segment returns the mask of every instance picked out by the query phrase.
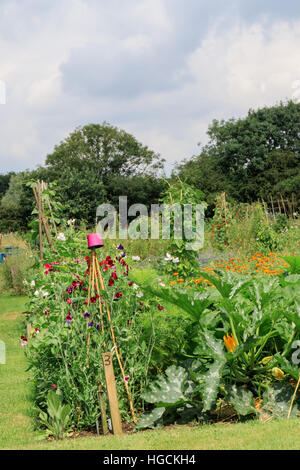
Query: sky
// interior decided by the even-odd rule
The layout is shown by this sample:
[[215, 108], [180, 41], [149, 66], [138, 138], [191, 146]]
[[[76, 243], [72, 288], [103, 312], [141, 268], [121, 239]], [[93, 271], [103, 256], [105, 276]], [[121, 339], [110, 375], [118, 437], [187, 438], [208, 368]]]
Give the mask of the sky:
[[300, 0], [129, 0], [0, 0], [0, 173], [33, 169], [45, 163], [46, 156], [77, 127], [92, 123], [108, 123], [134, 135], [136, 139], [165, 158], [167, 174], [176, 162], [200, 153], [200, 147], [208, 142], [207, 129], [213, 119], [224, 119], [244, 117], [250, 109], [274, 105], [284, 100], [300, 98]]

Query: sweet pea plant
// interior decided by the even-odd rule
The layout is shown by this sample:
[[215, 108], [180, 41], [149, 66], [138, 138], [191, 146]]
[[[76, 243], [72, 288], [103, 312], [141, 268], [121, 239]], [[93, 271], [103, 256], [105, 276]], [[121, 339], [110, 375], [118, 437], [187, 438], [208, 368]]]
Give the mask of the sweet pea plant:
[[[45, 252], [45, 259], [42, 266], [43, 272], [36, 275], [29, 283], [32, 295], [28, 307], [30, 314], [28, 320], [32, 325], [31, 338], [22, 337], [22, 344], [26, 351], [34, 384], [36, 406], [40, 409], [46, 409], [48, 392], [52, 389], [61, 390], [65, 404], [70, 405], [70, 421], [73, 429], [93, 428], [100, 415], [97, 393], [98, 381], [105, 385], [101, 355], [104, 351], [103, 346], [105, 341], [107, 351], [113, 351], [113, 344], [108, 325], [105, 325], [105, 335], [101, 331], [99, 314], [98, 295], [91, 296], [88, 303], [88, 288], [89, 284], [88, 267], [90, 260], [85, 248], [85, 238], [70, 231], [58, 240], [55, 249]], [[132, 268], [129, 264], [122, 245], [117, 245], [111, 255], [99, 257], [99, 266], [102, 272], [105, 288], [101, 294], [108, 302], [112, 317], [112, 322], [128, 385], [137, 411], [144, 409], [141, 394], [148, 382], [149, 374], [153, 367], [152, 354], [155, 350], [156, 332], [154, 321], [154, 314], [164, 308], [148, 300], [144, 302], [141, 287], [129, 280], [128, 275]], [[121, 374], [114, 356], [114, 364], [121, 415], [130, 420], [128, 403]]]

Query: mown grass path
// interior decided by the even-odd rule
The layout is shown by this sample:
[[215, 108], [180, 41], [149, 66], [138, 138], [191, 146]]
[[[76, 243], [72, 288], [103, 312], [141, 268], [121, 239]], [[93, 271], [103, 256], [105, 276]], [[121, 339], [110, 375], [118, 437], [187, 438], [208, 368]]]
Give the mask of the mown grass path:
[[27, 382], [26, 363], [23, 350], [20, 345], [21, 341], [19, 336], [23, 333], [24, 321], [24, 317], [21, 313], [24, 309], [26, 301], [25, 297], [0, 296], [0, 340], [4, 341], [6, 348], [6, 364], [0, 364], [0, 448], [13, 448], [26, 443], [30, 443], [34, 435], [31, 420], [29, 415], [31, 405], [29, 397], [29, 387]]
[[30, 414], [32, 408], [26, 361], [23, 350], [20, 346], [20, 336], [23, 332], [24, 320], [21, 313], [24, 309], [26, 298], [20, 297], [0, 296], [0, 339], [6, 343], [6, 365], [0, 364], [0, 449], [71, 449], [116, 450], [227, 450], [235, 449], [250, 450], [271, 450], [300, 449], [300, 420], [281, 420], [264, 423], [257, 421], [235, 424], [222, 424], [207, 426], [176, 426], [160, 430], [140, 432], [135, 434], [118, 436], [69, 438], [62, 441], [51, 441], [41, 440], [41, 433], [33, 430]]

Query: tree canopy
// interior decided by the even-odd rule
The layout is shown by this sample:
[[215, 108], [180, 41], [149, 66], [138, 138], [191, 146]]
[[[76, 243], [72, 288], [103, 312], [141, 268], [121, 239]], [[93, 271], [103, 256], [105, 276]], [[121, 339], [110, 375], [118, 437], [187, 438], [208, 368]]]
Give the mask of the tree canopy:
[[250, 110], [245, 118], [224, 120], [219, 121], [213, 120], [208, 130], [209, 142], [202, 150], [200, 154], [187, 161], [183, 162], [178, 168], [179, 173], [188, 182], [192, 182], [201, 188], [207, 194], [225, 190], [235, 199], [242, 202], [249, 202], [282, 194], [289, 196], [294, 192], [299, 203], [300, 199], [299, 177], [300, 163], [300, 105], [290, 101], [276, 105], [256, 110]]
[[94, 221], [97, 206], [103, 202], [109, 202], [117, 205], [119, 195], [128, 195], [129, 204], [158, 200], [160, 193], [160, 187], [158, 175], [164, 166], [164, 161], [159, 155], [137, 141], [135, 137], [128, 133], [104, 122], [102, 125], [96, 124], [91, 124], [78, 128], [54, 149], [53, 153], [47, 156], [44, 178], [50, 181], [56, 180], [61, 193], [61, 197], [68, 210], [70, 216], [84, 219], [90, 222]]

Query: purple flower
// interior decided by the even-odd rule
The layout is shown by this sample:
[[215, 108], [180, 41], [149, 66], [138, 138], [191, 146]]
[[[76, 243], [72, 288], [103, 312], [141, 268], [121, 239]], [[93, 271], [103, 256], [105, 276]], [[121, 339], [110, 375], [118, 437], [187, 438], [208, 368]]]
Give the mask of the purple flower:
[[98, 323], [96, 326], [97, 331], [98, 330], [100, 329], [100, 325]]
[[87, 312], [88, 313], [84, 313], [84, 317], [86, 318], [90, 318], [90, 314]]
[[87, 325], [90, 327], [94, 326], [93, 325], [93, 321], [92, 321]]
[[120, 245], [117, 247], [119, 250], [123, 250], [124, 248], [122, 244], [118, 244]]

